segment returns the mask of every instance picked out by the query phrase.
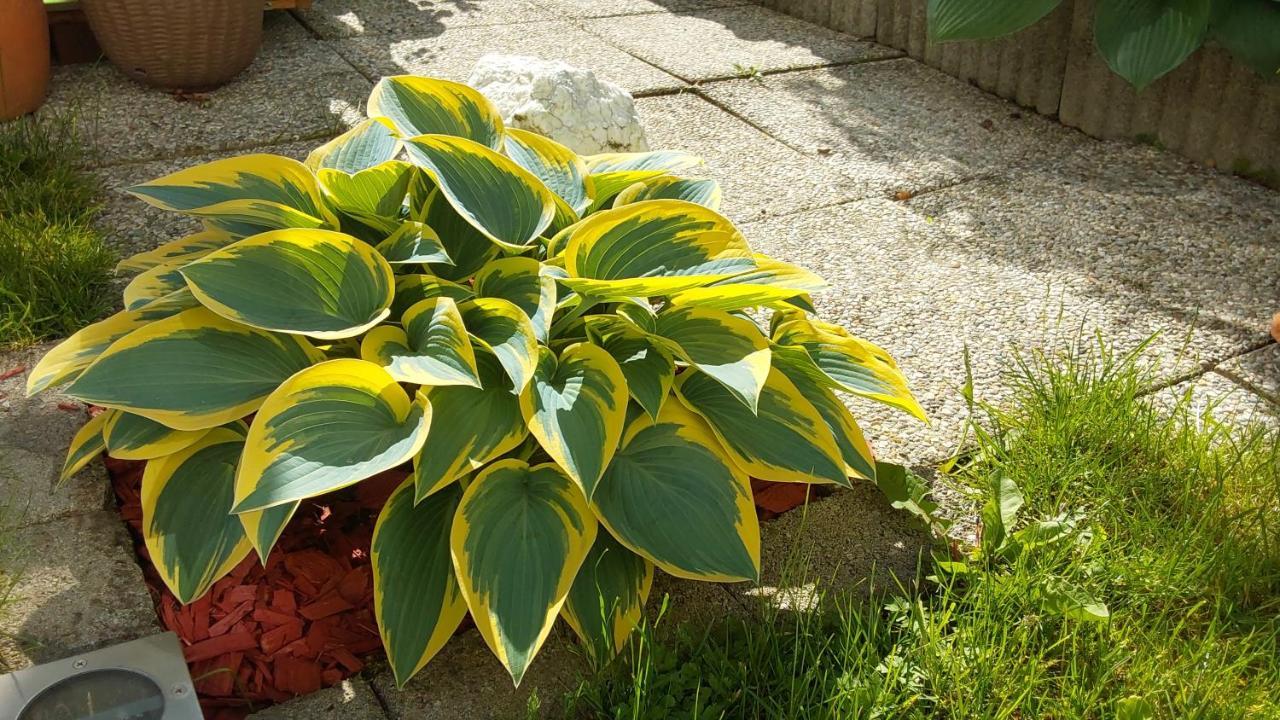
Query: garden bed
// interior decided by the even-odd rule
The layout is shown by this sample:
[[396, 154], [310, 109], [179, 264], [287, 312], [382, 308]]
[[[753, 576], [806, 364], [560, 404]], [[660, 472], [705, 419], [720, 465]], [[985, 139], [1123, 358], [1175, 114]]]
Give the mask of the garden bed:
[[[206, 717], [212, 720], [237, 720], [265, 706], [335, 685], [361, 671], [369, 658], [382, 656], [383, 651], [374, 615], [369, 549], [376, 517], [389, 495], [407, 477], [407, 467], [388, 471], [353, 486], [303, 503], [264, 565], [252, 553], [206, 595], [185, 607], [179, 604], [156, 573], [142, 539], [140, 488], [145, 461], [118, 460], [103, 456], [122, 517], [128, 524], [161, 625], [178, 635]], [[826, 495], [831, 491], [826, 487], [752, 480], [758, 518], [768, 521], [804, 503], [807, 494]], [[458, 631], [465, 632], [473, 627], [468, 617]]]

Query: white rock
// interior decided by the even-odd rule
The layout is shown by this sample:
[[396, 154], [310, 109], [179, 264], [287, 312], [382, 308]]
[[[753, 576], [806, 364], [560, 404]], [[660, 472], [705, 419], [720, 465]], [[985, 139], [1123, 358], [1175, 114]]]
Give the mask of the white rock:
[[547, 136], [582, 154], [641, 151], [649, 150], [631, 95], [616, 84], [597, 77], [592, 71], [577, 68], [560, 61], [546, 61], [529, 56], [487, 54], [478, 61], [467, 82], [494, 103], [508, 126], [534, 131]]

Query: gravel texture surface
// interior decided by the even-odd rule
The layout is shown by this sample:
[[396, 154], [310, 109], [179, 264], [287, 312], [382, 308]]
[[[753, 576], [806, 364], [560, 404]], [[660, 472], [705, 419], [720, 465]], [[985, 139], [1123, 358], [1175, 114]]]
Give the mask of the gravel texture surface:
[[406, 32], [388, 36], [365, 36], [335, 40], [327, 44], [369, 77], [399, 74], [424, 74], [462, 82], [466, 80], [477, 60], [487, 53], [528, 55], [548, 60], [559, 59], [573, 65], [592, 69], [600, 76], [619, 84], [634, 95], [675, 90], [686, 85], [682, 81], [604, 41], [567, 21], [552, 20], [527, 24], [461, 28], [440, 34]]
[[423, 36], [436, 36], [446, 31], [466, 27], [501, 25], [545, 19], [547, 10], [530, 0], [366, 0], [321, 0], [308, 9], [296, 11], [297, 15], [308, 28], [318, 36], [325, 39], [396, 33]]
[[0, 664], [15, 669], [56, 659], [160, 632], [156, 617], [129, 535], [115, 510], [95, 510], [13, 530], [11, 541], [21, 556], [3, 559], [6, 568], [19, 568], [19, 580], [11, 595], [12, 602], [0, 618]]
[[551, 11], [568, 17], [589, 18], [664, 12], [684, 13], [716, 8], [752, 5], [751, 0], [535, 0]]
[[799, 210], [837, 203], [854, 198], [851, 183], [829, 167], [814, 163], [799, 153], [694, 94], [684, 94], [639, 99], [637, 105], [651, 148], [687, 151], [701, 157], [707, 165], [701, 173], [720, 182], [723, 195], [722, 211], [736, 223], [795, 212]]
[[101, 165], [265, 145], [298, 139], [332, 136], [359, 119], [372, 84], [323, 43], [315, 42], [290, 14], [271, 12], [262, 47], [255, 62], [231, 84], [206, 93], [184, 95], [148, 88], [134, 83], [108, 63], [62, 66], [55, 71], [45, 113], [71, 113], [76, 116], [87, 141], [94, 147]]
[[1240, 425], [1252, 425], [1274, 430], [1280, 430], [1280, 404], [1272, 403], [1234, 382], [1228, 377], [1217, 372], [1209, 372], [1192, 380], [1184, 381], [1156, 393], [1155, 402], [1168, 405], [1190, 392], [1192, 411], [1197, 415], [1209, 414], [1217, 420]]
[[1242, 385], [1264, 396], [1274, 403], [1280, 406], [1280, 344], [1270, 344], [1262, 349], [1237, 357], [1217, 367], [1217, 372], [1224, 374]]
[[1081, 144], [1095, 141], [908, 58], [769, 76], [759, 80], [739, 80], [708, 84], [702, 89], [714, 101], [795, 148], [841, 171], [855, 183], [863, 197], [891, 196], [900, 191], [916, 193], [973, 178], [1004, 174], [1021, 165], [1049, 162]]
[[759, 6], [746, 6], [714, 9], [690, 14], [649, 14], [588, 20], [585, 26], [619, 47], [685, 80], [700, 81], [749, 75], [757, 71], [767, 72], [820, 66], [901, 55], [897, 51], [816, 26]]
[[[1254, 305], [1271, 307], [1276, 285], [1262, 283], [1263, 274], [1275, 278], [1280, 268], [1263, 266], [1256, 281], [1212, 275], [1205, 266], [1188, 264], [1184, 273], [1163, 283], [1170, 288], [1124, 285], [1103, 266], [1091, 267], [1057, 259], [1057, 245], [1072, 247], [1111, 240], [1087, 221], [1085, 205], [1037, 202], [1018, 208], [1020, 194], [998, 195], [999, 187], [974, 183], [907, 202], [869, 200], [747, 224], [742, 229], [756, 250], [817, 270], [834, 288], [815, 297], [818, 314], [887, 349], [896, 357], [933, 422], [927, 426], [898, 411], [856, 399], [849, 401], [876, 448], [888, 459], [924, 464], [936, 463], [953, 451], [968, 412], [960, 390], [966, 381], [965, 355], [968, 351], [978, 397], [999, 399], [1002, 371], [1011, 359], [1011, 350], [1054, 349], [1097, 331], [1124, 351], [1160, 332], [1151, 349], [1169, 378], [1240, 351], [1249, 337], [1235, 327], [1200, 322], [1181, 299], [1193, 296], [1198, 303], [1239, 286], [1256, 292]], [[1149, 247], [1166, 248], [1165, 233], [1137, 233], [1104, 256], [1117, 265], [1128, 253], [1146, 255]], [[1028, 254], [1039, 247], [1041, 262], [1017, 262], [1019, 247]], [[1039, 235], [1034, 230], [1040, 222], [1053, 231]], [[1248, 245], [1234, 245], [1236, 252], [1250, 253]], [[974, 221], [987, 213], [988, 222], [980, 226]], [[1200, 288], [1198, 292], [1182, 292], [1183, 286]]]
[[73, 437], [88, 418], [82, 405], [53, 389], [30, 398], [26, 398], [25, 385], [31, 370], [39, 359], [55, 343], [47, 343], [23, 350], [0, 354], [0, 374], [21, 369], [19, 373], [0, 382], [0, 505], [8, 508], [0, 523], [10, 526], [36, 524], [67, 516], [106, 508], [110, 492], [105, 470], [100, 462], [92, 462], [60, 487], [56, 487], [67, 449]]

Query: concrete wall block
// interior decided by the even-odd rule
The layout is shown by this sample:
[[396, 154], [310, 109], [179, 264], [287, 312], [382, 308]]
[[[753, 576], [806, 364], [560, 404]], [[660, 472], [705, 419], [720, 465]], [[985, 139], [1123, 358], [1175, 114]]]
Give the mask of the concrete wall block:
[[1139, 93], [1110, 69], [1095, 47], [1093, 31], [1093, 0], [1077, 0], [1072, 22], [1060, 112], [1061, 121], [1096, 137], [1135, 140], [1156, 144], [1220, 169], [1245, 174], [1273, 186], [1280, 186], [1280, 83], [1266, 81], [1218, 47], [1210, 46], [1198, 50], [1186, 62]]
[[830, 28], [856, 36], [870, 38], [875, 36], [877, 30], [878, 0], [831, 0], [831, 8], [830, 13], [831, 21]]
[[832, 27], [831, 14], [833, 5], [843, 5], [847, 0], [763, 0], [760, 4], [798, 18], [827, 27]]

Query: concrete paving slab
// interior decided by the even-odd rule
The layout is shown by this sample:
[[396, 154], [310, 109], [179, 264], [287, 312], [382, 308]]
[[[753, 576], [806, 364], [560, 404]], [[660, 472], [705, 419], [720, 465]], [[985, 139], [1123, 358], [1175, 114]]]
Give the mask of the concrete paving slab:
[[26, 398], [25, 384], [31, 368], [54, 342], [19, 351], [0, 354], [0, 375], [21, 368], [21, 372], [0, 382], [0, 505], [6, 506], [6, 514], [0, 522], [12, 526], [35, 524], [72, 515], [100, 511], [107, 507], [110, 490], [102, 464], [95, 460], [60, 487], [55, 487], [72, 437], [89, 418], [81, 403], [52, 389], [32, 398]]
[[737, 223], [846, 201], [854, 197], [852, 183], [829, 167], [816, 163], [700, 97], [687, 93], [675, 95], [638, 99], [637, 106], [651, 148], [687, 151], [703, 158], [707, 166], [698, 173], [720, 182], [723, 195], [722, 212]]
[[313, 149], [329, 138], [318, 139], [240, 150], [231, 150], [102, 168], [97, 171], [104, 189], [103, 210], [96, 220], [96, 225], [122, 257], [151, 249], [161, 244], [200, 230], [200, 224], [190, 217], [157, 209], [128, 194], [125, 190], [134, 185], [156, 179], [173, 172], [218, 159], [252, 153], [267, 153], [278, 154], [301, 160]]
[[755, 72], [782, 71], [898, 56], [900, 52], [811, 24], [759, 6], [714, 9], [690, 14], [647, 14], [588, 20], [584, 26], [617, 46], [675, 75], [691, 82], [750, 75]]
[[770, 76], [757, 80], [738, 80], [708, 84], [701, 89], [709, 98], [787, 144], [835, 168], [855, 182], [861, 197], [891, 196], [900, 191], [916, 193], [977, 177], [1006, 175], [1022, 165], [1052, 161], [1082, 143], [1095, 143], [1083, 135], [986, 93], [908, 58]]
[[19, 580], [11, 595], [13, 601], [0, 618], [0, 663], [12, 670], [160, 632], [155, 612], [125, 526], [115, 511], [99, 511], [20, 528], [14, 532], [11, 545], [22, 555], [15, 559], [5, 558], [5, 567], [19, 567]]
[[1232, 359], [1216, 368], [1218, 372], [1261, 395], [1280, 406], [1280, 344], [1271, 344], [1261, 349]]
[[335, 40], [328, 44], [369, 77], [399, 74], [429, 75], [462, 82], [466, 80], [478, 59], [488, 53], [527, 55], [549, 60], [558, 59], [573, 65], [593, 70], [600, 76], [619, 84], [633, 94], [651, 94], [679, 89], [685, 85], [682, 81], [614, 47], [567, 21], [547, 21], [514, 25], [457, 29], [441, 34], [378, 36], [368, 36]]
[[1138, 300], [1135, 311], [1168, 318], [1170, 329], [1196, 329], [1191, 360], [1209, 364], [1264, 343], [1269, 316], [1280, 306], [1280, 194], [1197, 166], [1185, 160], [1136, 145], [1090, 142], [1098, 152], [1077, 152], [1059, 161], [1025, 169], [1013, 178], [964, 184], [915, 198], [904, 204], [911, 212], [936, 221], [952, 251], [981, 256], [990, 262], [1083, 281], [1099, 301], [1118, 306], [1129, 296]]
[[470, 630], [451, 639], [435, 658], [402, 689], [397, 689], [390, 668], [372, 666], [366, 672], [375, 691], [385, 704], [390, 718], [394, 720], [508, 720], [525, 717], [535, 691], [544, 716], [549, 717], [563, 695], [586, 669], [586, 662], [572, 645], [571, 630], [559, 623], [529, 668], [519, 688], [513, 687], [510, 677], [476, 631]]
[[743, 6], [753, 4], [748, 0], [537, 0], [547, 9], [567, 17], [582, 18], [609, 17], [613, 16], [669, 12], [679, 13], [692, 12], [715, 8]]
[[1208, 372], [1203, 375], [1159, 391], [1154, 398], [1154, 402], [1169, 408], [1189, 394], [1191, 411], [1195, 417], [1210, 416], [1216, 420], [1240, 426], [1260, 427], [1273, 431], [1280, 430], [1280, 406], [1273, 403], [1217, 372]]
[[[1237, 304], [1273, 308], [1279, 288], [1256, 279], [1280, 275], [1280, 258], [1262, 256], [1246, 242], [1207, 252], [1222, 240], [1210, 227], [1187, 229], [1211, 233], [1203, 245], [1170, 243], [1164, 228], [1133, 229], [1116, 242], [1114, 228], [1125, 224], [1123, 207], [1110, 214], [1093, 215], [1069, 193], [1026, 189], [1027, 195], [1006, 193], [1000, 187], [974, 183], [902, 203], [874, 199], [743, 225], [743, 230], [755, 250], [820, 271], [834, 288], [813, 298], [820, 315], [887, 349], [898, 361], [933, 423], [927, 426], [899, 411], [855, 398], [848, 402], [882, 459], [930, 466], [953, 454], [969, 411], [959, 389], [965, 384], [965, 352], [969, 352], [977, 396], [998, 401], [1003, 395], [1001, 376], [1013, 348], [1051, 350], [1098, 332], [1120, 350], [1132, 349], [1161, 330], [1151, 349], [1167, 378], [1201, 367], [1200, 362], [1226, 357], [1250, 341], [1241, 321], [1218, 307], [1223, 297], [1240, 296]], [[1142, 272], [1142, 259], [1166, 252], [1174, 257], [1158, 267], [1167, 277]], [[1081, 263], [1069, 247], [1106, 247], [1092, 263]], [[1043, 254], [1039, 263], [1016, 260], [1036, 248]], [[1137, 273], [1135, 282], [1121, 282], [1127, 272]], [[1212, 267], [1203, 261], [1206, 253], [1217, 261]]]
[[905, 512], [893, 509], [878, 488], [862, 482], [850, 490], [839, 489], [830, 496], [812, 501], [807, 507], [797, 508], [761, 526], [762, 553], [760, 586], [741, 585], [726, 586], [750, 605], [761, 601], [777, 608], [802, 611], [814, 608], [820, 599], [859, 597], [913, 586], [921, 556], [927, 557], [930, 541], [928, 531]]
[[420, 36], [433, 36], [455, 28], [509, 24], [545, 19], [547, 10], [531, 0], [379, 0], [321, 0], [305, 10], [294, 11], [298, 18], [319, 37], [327, 39], [383, 34], [408, 33]]
[[267, 145], [298, 139], [331, 136], [360, 120], [372, 84], [329, 48], [313, 39], [289, 14], [270, 13], [263, 46], [253, 64], [235, 80], [221, 88], [195, 96], [178, 95], [136, 84], [107, 63], [60, 66], [54, 72], [49, 100], [42, 113], [73, 113], [78, 118], [86, 140], [96, 151], [97, 161], [104, 165]]
[[361, 675], [344, 680], [338, 684], [275, 706], [248, 716], [248, 720], [382, 720], [387, 717], [368, 682]]

